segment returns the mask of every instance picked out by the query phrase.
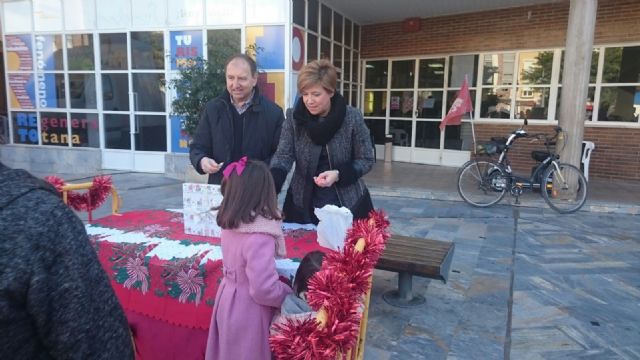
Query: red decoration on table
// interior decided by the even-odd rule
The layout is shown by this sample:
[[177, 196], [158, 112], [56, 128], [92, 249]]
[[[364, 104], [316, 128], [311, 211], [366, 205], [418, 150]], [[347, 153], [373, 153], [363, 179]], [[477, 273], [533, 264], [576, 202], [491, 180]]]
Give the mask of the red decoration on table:
[[[320, 326], [316, 319], [298, 320], [291, 320], [275, 326], [278, 333], [270, 338], [271, 349], [277, 359], [305, 360], [310, 359], [335, 359], [339, 355], [343, 356], [354, 347], [359, 332], [362, 315], [360, 304], [370, 285], [369, 280], [373, 271], [373, 267], [382, 253], [389, 234], [387, 230], [389, 223], [383, 211], [372, 211], [369, 218], [355, 221], [353, 227], [348, 231], [343, 253], [333, 252], [327, 253], [321, 270], [310, 279], [307, 299], [312, 309], [318, 311], [321, 307], [326, 314], [325, 326]], [[363, 251], [356, 249], [356, 244], [361, 237], [366, 241]]]
[[[103, 204], [112, 188], [112, 181], [111, 176], [96, 176], [93, 180], [92, 185], [87, 192], [80, 194], [73, 191], [68, 191], [68, 205], [73, 209], [77, 211], [84, 211], [91, 212]], [[62, 192], [65, 182], [61, 178], [54, 176], [46, 176], [44, 179], [56, 188], [58, 192]]]

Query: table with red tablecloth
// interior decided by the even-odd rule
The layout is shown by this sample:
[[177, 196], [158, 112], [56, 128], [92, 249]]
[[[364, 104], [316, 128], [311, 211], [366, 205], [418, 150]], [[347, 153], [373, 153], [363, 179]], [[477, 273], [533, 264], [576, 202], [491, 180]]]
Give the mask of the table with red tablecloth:
[[[208, 330], [217, 289], [222, 278], [220, 239], [216, 238], [184, 234], [183, 213], [169, 210], [141, 210], [102, 218], [87, 226], [87, 231], [99, 259], [109, 278], [117, 296], [126, 313], [136, 344], [136, 351], [139, 359], [203, 359], [204, 355]], [[287, 250], [287, 259], [279, 260], [286, 267], [287, 263], [296, 264], [306, 253], [322, 248], [317, 244], [315, 231], [307, 228], [285, 226], [285, 239]]]

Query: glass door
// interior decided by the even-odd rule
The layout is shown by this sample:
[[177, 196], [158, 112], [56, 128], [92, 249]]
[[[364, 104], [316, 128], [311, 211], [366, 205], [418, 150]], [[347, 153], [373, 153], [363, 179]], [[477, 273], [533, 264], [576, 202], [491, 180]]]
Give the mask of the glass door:
[[116, 33], [100, 34], [102, 100], [105, 146], [103, 153], [103, 168], [149, 172], [164, 172], [164, 158], [167, 148], [166, 98], [164, 84], [165, 75], [164, 54], [164, 39], [163, 32], [146, 32]]

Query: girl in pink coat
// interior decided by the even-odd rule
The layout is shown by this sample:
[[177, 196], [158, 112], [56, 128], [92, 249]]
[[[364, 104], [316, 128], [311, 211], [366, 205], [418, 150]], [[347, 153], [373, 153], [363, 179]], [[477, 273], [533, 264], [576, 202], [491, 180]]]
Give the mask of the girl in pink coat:
[[268, 341], [270, 323], [276, 310], [279, 309], [284, 299], [292, 290], [278, 279], [274, 261], [276, 254], [284, 256], [284, 239], [281, 226], [281, 214], [277, 207], [277, 201], [273, 179], [267, 166], [262, 162], [248, 160], [244, 157], [237, 162], [230, 164], [225, 170], [221, 190], [224, 197], [218, 210], [217, 221], [222, 228], [221, 239], [224, 276], [217, 293], [208, 338], [206, 360], [241, 360], [246, 359], [271, 360], [271, 353]]

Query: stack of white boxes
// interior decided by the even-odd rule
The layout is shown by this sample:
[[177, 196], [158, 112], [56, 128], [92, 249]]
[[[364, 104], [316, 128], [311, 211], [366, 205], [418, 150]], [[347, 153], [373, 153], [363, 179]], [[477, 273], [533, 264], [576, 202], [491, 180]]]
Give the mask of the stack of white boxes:
[[194, 183], [183, 183], [183, 200], [184, 230], [185, 234], [200, 235], [200, 236], [219, 237], [221, 230], [216, 221], [217, 211], [211, 209], [220, 205], [222, 201], [222, 196], [219, 185], [214, 185]]

